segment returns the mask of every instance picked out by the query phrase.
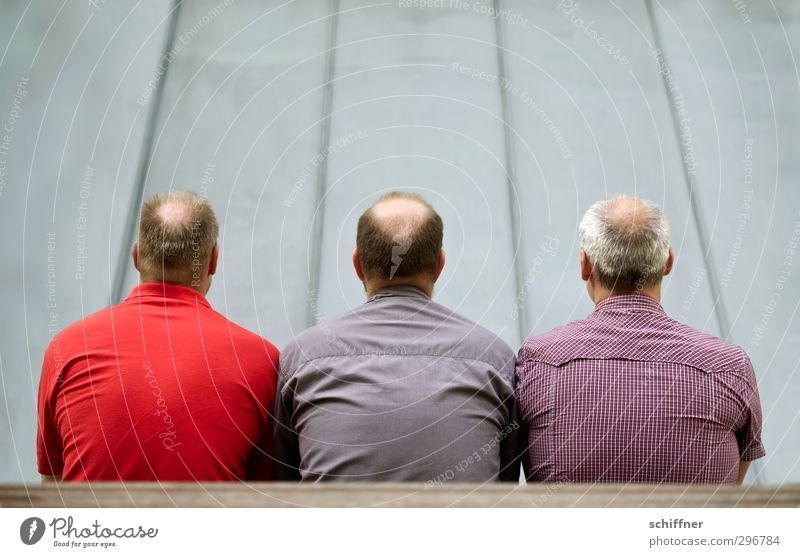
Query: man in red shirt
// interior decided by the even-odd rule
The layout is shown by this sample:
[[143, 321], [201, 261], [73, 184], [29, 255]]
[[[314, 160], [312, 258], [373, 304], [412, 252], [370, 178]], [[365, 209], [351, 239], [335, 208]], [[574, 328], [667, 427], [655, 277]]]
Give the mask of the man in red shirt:
[[580, 223], [581, 273], [589, 294], [596, 305], [592, 315], [526, 341], [517, 361], [517, 397], [522, 417], [529, 431], [529, 451], [523, 462], [527, 478], [534, 481], [644, 483], [731, 483], [743, 481], [750, 462], [766, 455], [761, 440], [762, 415], [756, 379], [751, 362], [742, 349], [671, 319], [660, 304], [662, 278], [672, 270], [674, 256], [670, 247], [668, 222], [658, 207], [643, 200], [622, 196], [593, 204]]
[[39, 390], [37, 451], [39, 471], [45, 479], [81, 480], [180, 481], [269, 480], [271, 467], [267, 453], [270, 428], [267, 414], [273, 403], [277, 374], [278, 350], [266, 340], [230, 322], [212, 309], [205, 298], [218, 262], [218, 224], [209, 203], [192, 192], [169, 192], [150, 197], [142, 207], [138, 241], [131, 253], [141, 281], [126, 300], [75, 323], [53, 339], [45, 354]]

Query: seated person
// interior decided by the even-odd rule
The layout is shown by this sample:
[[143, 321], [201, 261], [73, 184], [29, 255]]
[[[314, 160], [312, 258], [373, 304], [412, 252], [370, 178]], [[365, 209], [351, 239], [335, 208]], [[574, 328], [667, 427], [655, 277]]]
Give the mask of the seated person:
[[142, 208], [138, 240], [131, 254], [141, 282], [124, 301], [75, 323], [54, 337], [45, 355], [39, 389], [38, 468], [46, 479], [80, 480], [193, 481], [269, 479], [272, 467], [265, 452], [272, 430], [267, 416], [274, 398], [279, 352], [266, 340], [234, 324], [212, 309], [206, 298], [219, 256], [217, 219], [208, 203], [194, 193], [173, 191], [149, 198]]
[[765, 455], [761, 440], [761, 411], [756, 381], [750, 360], [742, 349], [669, 318], [660, 304], [662, 279], [674, 267], [667, 220], [657, 206], [642, 200], [623, 196], [596, 203], [587, 211], [580, 225], [580, 272], [596, 308], [585, 320], [573, 322], [524, 343], [517, 362], [517, 393], [522, 420], [529, 429], [529, 449], [523, 464], [527, 478], [532, 481], [686, 483], [741, 483], [750, 462]]
[[518, 439], [519, 435], [514, 396], [514, 352], [495, 335], [430, 299], [445, 262], [442, 219], [422, 197], [402, 192], [385, 195], [360, 217], [353, 260], [357, 277], [365, 286], [367, 302], [351, 311], [300, 334], [282, 353], [276, 408], [275, 441], [276, 479], [298, 480], [457, 482], [519, 481], [520, 474]]

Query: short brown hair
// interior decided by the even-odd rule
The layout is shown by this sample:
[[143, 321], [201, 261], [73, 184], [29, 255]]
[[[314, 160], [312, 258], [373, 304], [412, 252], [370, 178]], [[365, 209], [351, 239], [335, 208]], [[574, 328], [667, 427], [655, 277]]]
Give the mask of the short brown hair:
[[[405, 192], [393, 192], [383, 196], [360, 216], [358, 224], [356, 245], [360, 263], [366, 278], [375, 279], [388, 279], [408, 277], [436, 273], [443, 239], [443, 223], [441, 218], [432, 206], [419, 195]], [[392, 200], [405, 200], [419, 203], [423, 210], [418, 217], [379, 219], [375, 215], [375, 207]]]
[[[167, 281], [182, 281], [186, 282], [199, 280], [199, 269], [208, 262], [217, 240], [219, 228], [215, 215], [207, 200], [190, 191], [170, 191], [154, 195], [145, 201], [142, 208], [139, 226], [138, 250], [140, 271], [145, 275]], [[171, 215], [165, 215], [165, 208], [170, 208], [175, 212]]]

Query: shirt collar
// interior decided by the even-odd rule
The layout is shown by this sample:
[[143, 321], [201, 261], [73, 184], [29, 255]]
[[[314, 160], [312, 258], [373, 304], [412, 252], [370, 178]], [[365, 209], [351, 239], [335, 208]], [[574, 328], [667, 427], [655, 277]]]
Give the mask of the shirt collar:
[[595, 312], [621, 310], [645, 311], [665, 314], [665, 312], [661, 304], [651, 297], [641, 294], [628, 294], [624, 295], [614, 295], [598, 303], [595, 308]]
[[420, 298], [425, 300], [429, 300], [428, 296], [416, 287], [408, 285], [400, 285], [396, 286], [390, 286], [382, 288], [375, 293], [367, 302], [368, 303], [378, 299], [395, 296], [402, 297], [409, 297]]
[[173, 284], [153, 282], [145, 282], [134, 288], [126, 299], [126, 301], [132, 301], [147, 297], [176, 299], [194, 303], [199, 303], [211, 309], [211, 306], [205, 297], [196, 290], [189, 287]]

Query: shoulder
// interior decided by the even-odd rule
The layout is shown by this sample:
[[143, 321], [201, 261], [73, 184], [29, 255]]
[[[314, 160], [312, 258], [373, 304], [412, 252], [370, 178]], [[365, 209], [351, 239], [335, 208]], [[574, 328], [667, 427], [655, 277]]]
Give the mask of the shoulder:
[[232, 321], [215, 310], [209, 310], [214, 314], [211, 318], [217, 321], [217, 325], [220, 329], [221, 333], [231, 340], [238, 347], [246, 349], [254, 352], [261, 351], [277, 366], [280, 353], [277, 347], [265, 338], [254, 332]]
[[745, 371], [753, 369], [747, 353], [739, 346], [707, 333], [700, 331], [680, 322], [674, 321], [675, 331], [685, 339], [680, 348], [683, 357], [689, 365], [710, 371]]
[[323, 323], [311, 327], [297, 334], [282, 350], [280, 356], [280, 371], [282, 376], [289, 376], [305, 363], [326, 356], [337, 356], [347, 353], [346, 343], [338, 333], [347, 326], [349, 316], [351, 311]]
[[74, 322], [63, 329], [53, 337], [48, 348], [48, 353], [57, 347], [69, 346], [77, 342], [79, 346], [83, 346], [86, 339], [94, 337], [104, 331], [109, 331], [113, 321], [113, 311], [116, 306], [107, 307]]
[[519, 361], [540, 361], [558, 365], [577, 358], [601, 359], [616, 358], [668, 362], [692, 367], [708, 372], [731, 371], [745, 371], [753, 369], [749, 359], [742, 348], [711, 335], [694, 329], [668, 317], [659, 317], [658, 325], [643, 330], [641, 326], [623, 321], [610, 327], [608, 320], [600, 321], [589, 319], [572, 322], [526, 341], [519, 355]]
[[449, 335], [454, 341], [453, 355], [488, 364], [499, 372], [513, 370], [516, 357], [514, 350], [503, 340], [489, 329], [462, 315], [434, 302], [450, 328]]
[[[381, 345], [395, 345], [403, 335], [395, 320], [383, 313], [375, 314], [375, 308], [364, 305], [301, 332], [282, 350], [280, 363], [281, 375], [287, 378], [310, 361], [326, 357], [344, 357], [362, 353], [366, 349], [379, 352]], [[512, 374], [516, 354], [502, 339], [484, 327], [430, 300], [413, 317], [421, 323], [419, 336], [422, 341], [414, 346], [412, 352], [470, 360], [487, 364], [500, 373]], [[376, 333], [375, 323], [379, 322], [390, 329], [387, 333]]]
[[589, 323], [587, 320], [577, 320], [560, 326], [540, 335], [533, 336], [526, 340], [523, 345], [518, 356], [519, 360], [527, 360], [541, 358], [556, 354], [569, 352], [572, 347], [577, 344], [582, 342], [585, 337]]

